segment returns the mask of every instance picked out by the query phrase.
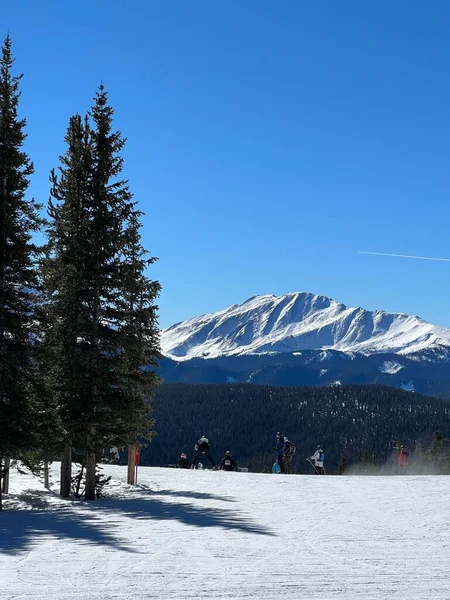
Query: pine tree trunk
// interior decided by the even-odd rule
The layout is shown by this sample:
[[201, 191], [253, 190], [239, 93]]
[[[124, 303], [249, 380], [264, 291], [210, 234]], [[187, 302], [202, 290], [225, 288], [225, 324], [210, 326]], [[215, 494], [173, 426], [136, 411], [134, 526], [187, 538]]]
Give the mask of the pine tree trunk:
[[86, 500], [95, 500], [96, 468], [96, 456], [94, 451], [90, 450], [86, 452], [86, 457], [85, 461], [86, 465], [86, 474], [85, 497]]
[[9, 485], [10, 463], [10, 459], [8, 458], [4, 459], [3, 470], [2, 491], [3, 494], [8, 494], [9, 492]]
[[129, 447], [128, 452], [128, 466], [127, 483], [131, 485], [135, 485], [135, 448], [131, 447]]
[[49, 490], [50, 489], [49, 476], [49, 463], [50, 462], [46, 461], [44, 463], [44, 487]]
[[66, 443], [64, 447], [64, 451], [61, 463], [60, 484], [60, 495], [63, 497], [69, 497], [71, 489], [72, 465], [72, 452], [70, 444]]

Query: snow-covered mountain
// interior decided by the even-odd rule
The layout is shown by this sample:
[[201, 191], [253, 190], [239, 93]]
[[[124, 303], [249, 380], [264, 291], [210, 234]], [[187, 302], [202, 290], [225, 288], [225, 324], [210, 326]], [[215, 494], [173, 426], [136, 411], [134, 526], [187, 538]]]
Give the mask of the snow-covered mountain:
[[418, 317], [400, 313], [389, 313], [382, 311], [369, 311], [362, 308], [350, 308], [325, 296], [302, 292], [278, 296], [268, 295], [254, 296], [243, 303], [215, 313], [202, 315], [174, 325], [161, 333], [161, 342], [163, 354], [178, 361], [199, 357], [212, 359], [221, 356], [299, 352], [312, 349], [337, 350], [348, 353], [360, 353], [364, 354], [391, 353], [407, 355], [431, 350], [436, 351], [443, 347], [450, 347], [450, 330], [430, 324]]

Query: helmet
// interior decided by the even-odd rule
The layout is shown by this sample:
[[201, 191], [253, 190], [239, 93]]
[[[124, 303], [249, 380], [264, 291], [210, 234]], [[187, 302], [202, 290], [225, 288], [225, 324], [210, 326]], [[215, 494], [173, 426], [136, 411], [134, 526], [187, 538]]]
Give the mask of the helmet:
[[226, 455], [231, 455], [231, 451], [227, 450], [226, 453]]
[[181, 453], [181, 458], [187, 458], [186, 454], [185, 453]]

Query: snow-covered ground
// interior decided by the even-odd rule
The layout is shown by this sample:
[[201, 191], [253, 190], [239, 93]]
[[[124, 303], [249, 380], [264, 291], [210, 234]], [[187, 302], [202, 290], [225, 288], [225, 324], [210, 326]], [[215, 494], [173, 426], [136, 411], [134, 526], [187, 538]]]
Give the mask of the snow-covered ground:
[[91, 504], [75, 501], [64, 501], [32, 477], [13, 473], [5, 511], [0, 514], [0, 576], [2, 600], [96, 600], [213, 598], [228, 599], [354, 599], [448, 600], [450, 596], [450, 477], [325, 477], [190, 471], [146, 467], [139, 469], [139, 484], [135, 489], [125, 484], [126, 467], [108, 467], [104, 470], [113, 476], [108, 498]]

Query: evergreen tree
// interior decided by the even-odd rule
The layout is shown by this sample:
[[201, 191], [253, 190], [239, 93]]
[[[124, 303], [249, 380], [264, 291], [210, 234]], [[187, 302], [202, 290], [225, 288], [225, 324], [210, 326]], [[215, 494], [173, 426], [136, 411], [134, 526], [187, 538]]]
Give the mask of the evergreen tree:
[[72, 447], [78, 448], [82, 446], [84, 433], [84, 414], [83, 404], [90, 389], [87, 377], [87, 356], [83, 350], [86, 346], [90, 328], [89, 309], [87, 305], [89, 294], [85, 273], [89, 256], [90, 230], [88, 226], [90, 217], [89, 184], [91, 157], [89, 137], [90, 131], [87, 120], [83, 121], [78, 114], [70, 119], [65, 139], [67, 146], [66, 154], [60, 158], [61, 165], [58, 172], [52, 171], [50, 178], [52, 185], [48, 211], [50, 218], [47, 234], [48, 240], [45, 258], [42, 265], [44, 295], [43, 318], [45, 333], [42, 356], [42, 372], [46, 374], [47, 386], [58, 409], [62, 429], [61, 440], [63, 448], [61, 466], [61, 496], [70, 496]]
[[33, 163], [24, 151], [26, 120], [18, 116], [21, 76], [12, 75], [13, 59], [11, 48], [11, 40], [8, 35], [2, 47], [0, 62], [0, 474], [4, 458], [21, 458], [33, 451], [39, 443], [39, 437], [44, 435], [41, 425], [42, 407], [38, 407], [38, 395], [36, 391], [35, 354], [37, 343], [36, 311], [38, 303], [38, 268], [39, 248], [33, 243], [32, 236], [43, 224], [39, 216], [39, 205], [32, 199], [26, 197], [30, 177], [33, 172]]
[[[68, 150], [63, 158], [59, 176], [52, 174], [52, 200], [50, 204], [49, 251], [45, 263], [45, 272], [51, 293], [48, 297], [48, 354], [53, 360], [52, 378], [63, 395], [61, 405], [68, 444], [83, 454], [82, 464], [86, 472], [85, 499], [95, 499], [95, 467], [103, 448], [138, 443], [140, 438], [149, 439], [151, 426], [149, 398], [158, 378], [148, 367], [154, 364], [159, 354], [155, 299], [161, 286], [145, 277], [146, 268], [156, 259], [148, 258], [140, 243], [139, 220], [141, 214], [137, 210], [126, 181], [119, 179], [124, 164], [120, 153], [125, 143], [120, 133], [112, 131], [113, 110], [108, 104], [106, 91], [101, 86], [90, 114], [83, 122], [78, 116], [72, 120], [67, 136]], [[58, 328], [52, 326], [56, 315], [60, 319]]]

